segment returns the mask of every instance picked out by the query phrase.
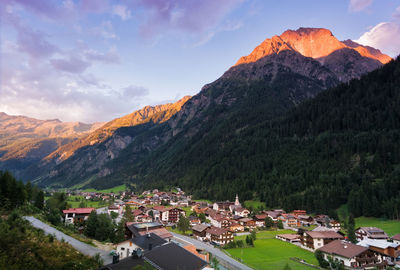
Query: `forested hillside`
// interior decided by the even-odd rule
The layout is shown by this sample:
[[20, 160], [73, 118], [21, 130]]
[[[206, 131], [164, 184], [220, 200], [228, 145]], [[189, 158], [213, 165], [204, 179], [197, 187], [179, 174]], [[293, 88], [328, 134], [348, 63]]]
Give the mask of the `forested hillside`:
[[42, 191], [28, 183], [24, 185], [21, 181], [17, 181], [10, 173], [0, 171], [0, 269], [22, 269], [53, 270], [98, 269], [101, 265], [100, 261], [84, 255], [78, 252], [67, 243], [56, 240], [53, 235], [46, 235], [42, 230], [33, 228], [21, 215], [30, 215], [36, 213], [41, 213], [44, 206], [44, 195]]
[[[244, 114], [239, 111], [228, 118], [210, 123], [210, 128], [192, 138], [181, 143], [181, 147], [173, 147], [169, 144], [154, 153], [143, 163], [139, 165], [137, 180], [146, 186], [179, 185], [193, 193], [197, 197], [205, 197], [213, 199], [231, 199], [237, 191], [243, 199], [257, 198], [266, 202], [268, 207], [303, 208], [313, 212], [328, 212], [344, 203], [349, 203], [350, 210], [356, 215], [375, 216], [400, 218], [400, 153], [400, 58], [363, 77], [322, 93], [314, 99], [302, 104], [281, 120], [267, 121], [263, 111], [269, 108], [267, 104], [257, 106], [258, 102], [262, 103], [262, 87], [249, 101], [253, 104], [245, 104], [259, 113]], [[253, 123], [258, 121], [257, 125], [244, 126], [238, 130], [236, 123]], [[256, 118], [250, 120], [249, 115]]]

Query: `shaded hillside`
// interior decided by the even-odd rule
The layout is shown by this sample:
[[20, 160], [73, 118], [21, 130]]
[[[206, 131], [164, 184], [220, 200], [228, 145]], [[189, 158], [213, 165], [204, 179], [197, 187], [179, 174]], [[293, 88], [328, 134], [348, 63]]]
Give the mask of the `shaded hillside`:
[[[37, 184], [59, 186], [88, 185], [100, 187], [110, 186], [127, 181], [140, 182], [144, 179], [185, 179], [187, 170], [191, 170], [191, 162], [196, 165], [211, 160], [216, 164], [224, 162], [213, 157], [219, 157], [219, 151], [242, 131], [283, 115], [290, 109], [326, 89], [370, 71], [382, 65], [375, 57], [364, 56], [335, 38], [329, 30], [315, 28], [301, 28], [295, 31], [290, 30], [281, 35], [266, 40], [247, 57], [256, 56], [253, 60], [241, 62], [229, 69], [220, 79], [203, 87], [201, 92], [186, 102], [175, 115], [163, 123], [146, 123], [142, 125], [117, 129], [113, 135], [100, 144], [86, 145], [66, 159], [54, 158], [38, 171], [32, 166], [30, 175], [35, 175]], [[309, 51], [317, 48], [319, 53], [310, 55]], [[315, 48], [316, 37], [322, 42]], [[206, 191], [207, 196], [222, 197], [215, 192], [210, 196]], [[246, 145], [240, 145], [239, 149], [245, 149]], [[197, 173], [195, 177], [203, 177]], [[224, 177], [230, 178], [229, 173]], [[207, 165], [209, 173], [211, 167]], [[195, 157], [190, 156], [195, 153]]]
[[82, 138], [65, 145], [47, 157], [40, 165], [38, 171], [35, 165], [25, 171], [25, 175], [38, 176], [36, 180], [45, 185], [51, 184], [59, 186], [81, 184], [94, 175], [101, 177], [110, 174], [110, 170], [102, 166], [120, 155], [118, 154], [124, 149], [137, 137], [151, 130], [169, 119], [181, 109], [182, 105], [190, 99], [190, 96], [186, 96], [176, 102], [154, 106], [147, 106], [139, 110], [120, 118], [114, 119], [90, 134]]
[[[181, 148], [168, 146], [155, 152], [143, 163], [139, 166], [137, 177], [145, 187], [169, 185], [179, 185], [191, 192], [197, 197], [204, 197], [214, 199], [230, 199], [237, 192], [245, 199], [256, 198], [266, 202], [268, 207], [284, 207], [288, 209], [303, 208], [315, 212], [327, 212], [347, 202], [354, 215], [377, 216], [400, 218], [400, 153], [400, 58], [363, 77], [322, 93], [315, 98], [302, 104], [291, 112], [282, 120], [266, 121], [264, 116], [260, 113], [255, 125], [248, 125], [238, 130], [231, 123], [249, 121], [248, 116], [236, 114], [222, 122], [216, 123], [211, 130], [191, 139], [183, 137], [177, 139]], [[257, 108], [254, 102], [251, 108]]]
[[[325, 90], [351, 78], [356, 78], [382, 65], [377, 59], [360, 55], [357, 51], [350, 48], [336, 39], [329, 30], [316, 28], [301, 28], [296, 31], [288, 30], [280, 36], [267, 39], [254, 50], [249, 56], [243, 57], [219, 79], [212, 83], [204, 86], [200, 93], [187, 102], [178, 113], [163, 125], [134, 141], [121, 153], [121, 156], [105, 166], [110, 176], [91, 175], [95, 180], [92, 185], [114, 184], [129, 180], [140, 181], [147, 174], [147, 170], [156, 171], [162, 168], [175, 168], [164, 171], [174, 177], [181, 172], [174, 167], [186, 168], [186, 163], [191, 161], [188, 153], [197, 147], [211, 158], [218, 149], [244, 128], [258, 125], [261, 121], [267, 121], [283, 115], [291, 108]], [[317, 43], [319, 53], [313, 55], [308, 53]], [[142, 158], [153, 151], [154, 152], [145, 163]], [[313, 42], [317, 36], [322, 43]], [[160, 178], [171, 177], [168, 175], [160, 175]]]
[[7, 169], [13, 171], [17, 177], [21, 177], [21, 170], [33, 164], [37, 164], [45, 157], [63, 145], [68, 143], [100, 127], [102, 123], [87, 124], [78, 122], [62, 122], [58, 119], [52, 120], [40, 120], [23, 116], [12, 116], [0, 111], [0, 169]]

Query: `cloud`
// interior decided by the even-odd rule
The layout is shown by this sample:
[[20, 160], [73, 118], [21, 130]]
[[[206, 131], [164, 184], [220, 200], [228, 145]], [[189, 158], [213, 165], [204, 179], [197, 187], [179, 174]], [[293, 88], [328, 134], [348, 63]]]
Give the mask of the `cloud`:
[[221, 0], [217, 1], [213, 0], [204, 0], [200, 1], [194, 0], [187, 0], [183, 1], [175, 0], [142, 0], [138, 2], [134, 2], [135, 8], [143, 8], [146, 12], [146, 17], [145, 21], [140, 27], [140, 32], [143, 37], [147, 38], [151, 38], [160, 34], [166, 31], [182, 31], [202, 35], [219, 24], [227, 14], [240, 5], [244, 0]]
[[349, 10], [353, 12], [358, 12], [363, 10], [370, 6], [372, 4], [373, 0], [350, 0], [349, 6]]
[[66, 49], [58, 46], [50, 42], [50, 36], [40, 31], [33, 29], [22, 20], [12, 8], [2, 9], [1, 17], [7, 30], [15, 30], [15, 35], [5, 36], [2, 41], [0, 76], [1, 85], [0, 90], [1, 103], [0, 110], [12, 114], [22, 114], [42, 119], [59, 118], [65, 121], [84, 121], [89, 122], [109, 120], [138, 108], [144, 101], [149, 92], [146, 88], [132, 85], [124, 87], [112, 87], [90, 72], [90, 67], [100, 64], [114, 64], [119, 63], [120, 59], [118, 52], [114, 47], [101, 51], [88, 46], [85, 42], [80, 40], [76, 42], [75, 47]]
[[[132, 111], [142, 105], [149, 92], [145, 87], [130, 85], [118, 90], [108, 85], [91, 73], [77, 73], [86, 67], [76, 63], [75, 59], [62, 59], [65, 61], [36, 61], [34, 65], [30, 64], [26, 65], [23, 56], [12, 43], [8, 42], [2, 55], [3, 61], [11, 64], [2, 69], [0, 80], [2, 81], [0, 110], [12, 114], [20, 114], [35, 117], [40, 119], [59, 118], [65, 121], [82, 121], [87, 122], [106, 121]], [[58, 68], [53, 68], [56, 62]]]
[[395, 22], [382, 22], [375, 26], [370, 30], [363, 34], [356, 42], [376, 48], [380, 49], [383, 52], [391, 56], [392, 57], [396, 57], [400, 52], [400, 24]]
[[112, 14], [119, 16], [123, 21], [127, 20], [131, 18], [131, 12], [126, 6], [122, 5], [115, 5], [112, 10]]
[[400, 6], [398, 7], [397, 7], [393, 15], [393, 18], [396, 20], [400, 20]]
[[103, 21], [99, 26], [93, 27], [93, 28], [89, 30], [89, 32], [96, 36], [99, 36], [105, 39], [118, 39], [118, 38], [113, 29], [113, 26], [111, 21]]
[[50, 62], [54, 68], [59, 69], [57, 70], [73, 73], [81, 73], [85, 71], [90, 65], [90, 63], [79, 58], [75, 56], [71, 56], [67, 59], [51, 59]]
[[122, 96], [127, 98], [131, 98], [147, 96], [149, 93], [148, 89], [145, 89], [147, 88], [131, 85], [129, 86], [124, 88], [123, 91]]
[[88, 49], [83, 52], [87, 60], [101, 62], [111, 64], [119, 63], [120, 62], [120, 58], [118, 53], [117, 53], [115, 49], [112, 49], [105, 53], [100, 52], [93, 49]]

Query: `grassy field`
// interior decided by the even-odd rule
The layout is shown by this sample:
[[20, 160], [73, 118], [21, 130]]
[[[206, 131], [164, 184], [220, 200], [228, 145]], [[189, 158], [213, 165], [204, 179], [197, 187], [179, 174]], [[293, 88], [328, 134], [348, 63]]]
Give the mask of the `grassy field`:
[[400, 233], [400, 221], [383, 219], [367, 217], [359, 217], [355, 219], [356, 227], [377, 227], [383, 230], [390, 236]]
[[[355, 227], [377, 227], [383, 230], [390, 236], [400, 233], [400, 221], [398, 220], [390, 220], [381, 218], [369, 217], [357, 217], [359, 218], [355, 218]], [[347, 220], [349, 213], [347, 205], [346, 204], [338, 208], [337, 212], [339, 217], [341, 221]]]
[[199, 202], [206, 202], [210, 204], [211, 204], [213, 203], [209, 200], [203, 199], [196, 199], [198, 200], [194, 200], [192, 201]]
[[264, 202], [248, 200], [244, 202], [244, 207], [248, 208], [259, 209], [259, 208], [266, 209], [266, 206]]
[[91, 188], [83, 190], [85, 192], [93, 192], [106, 193], [110, 193], [112, 192], [117, 193], [123, 191], [127, 190], [126, 189], [126, 185], [119, 185], [121, 186], [117, 186], [112, 188], [100, 190], [97, 190], [93, 188]]
[[[295, 257], [303, 259], [307, 262], [312, 264], [317, 265], [318, 263], [314, 256], [314, 254], [299, 247], [292, 244], [275, 239], [270, 238], [268, 239], [257, 239], [254, 243], [254, 247], [228, 249], [227, 252], [240, 261], [242, 261], [254, 269], [275, 269], [279, 270], [284, 268], [287, 263], [292, 270], [309, 270], [314, 268], [290, 260], [291, 257]], [[282, 230], [280, 233], [284, 233]]]
[[104, 201], [95, 201], [87, 200], [81, 196], [77, 196], [73, 195], [75, 196], [69, 196], [67, 200], [67, 202], [71, 207], [72, 208], [79, 208], [79, 207], [82, 201], [85, 205], [85, 207], [91, 207], [98, 208], [103, 207], [108, 205], [108, 203]]

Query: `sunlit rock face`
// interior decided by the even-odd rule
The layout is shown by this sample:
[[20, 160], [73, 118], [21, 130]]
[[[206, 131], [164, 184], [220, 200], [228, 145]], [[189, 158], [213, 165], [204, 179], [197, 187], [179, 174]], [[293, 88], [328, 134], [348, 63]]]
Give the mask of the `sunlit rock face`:
[[316, 59], [320, 59], [328, 56], [336, 51], [347, 48], [356, 51], [363, 57], [369, 58], [378, 61], [382, 64], [389, 62], [392, 59], [378, 50], [368, 46], [364, 46], [349, 40], [341, 42], [328, 29], [320, 28], [300, 28], [296, 30], [288, 30], [279, 36], [274, 36], [263, 41], [260, 45], [255, 48], [251, 54], [242, 57], [237, 61], [236, 66], [242, 64], [254, 62], [266, 56], [273, 54], [278, 54], [283, 51], [290, 50], [295, 51], [304, 56]]

